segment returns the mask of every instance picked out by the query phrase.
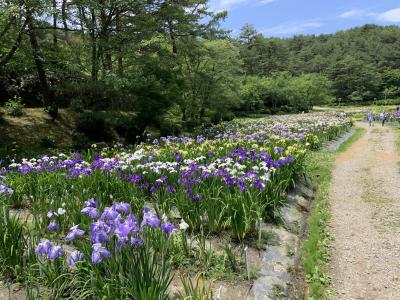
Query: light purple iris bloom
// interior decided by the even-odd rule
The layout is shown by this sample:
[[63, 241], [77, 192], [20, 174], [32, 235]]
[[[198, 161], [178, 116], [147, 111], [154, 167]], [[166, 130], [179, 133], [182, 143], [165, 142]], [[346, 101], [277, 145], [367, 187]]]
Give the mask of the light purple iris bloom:
[[78, 262], [83, 260], [85, 256], [84, 254], [77, 250], [76, 250], [71, 253], [71, 254], [67, 259], [68, 264], [72, 267]]
[[46, 239], [44, 240], [43, 240], [37, 245], [35, 249], [35, 253], [38, 255], [47, 255], [52, 247], [53, 247], [52, 243], [48, 240]]
[[131, 210], [131, 205], [127, 203], [119, 202], [121, 203], [116, 203], [113, 205], [115, 209], [116, 210], [121, 213], [129, 213]]
[[143, 227], [146, 225], [147, 225], [152, 228], [156, 228], [160, 226], [160, 221], [156, 215], [147, 208], [144, 209], [143, 219], [141, 223], [141, 227]]
[[52, 221], [48, 226], [49, 227], [47, 227], [50, 232], [54, 232], [59, 230], [60, 226], [59, 225], [56, 221]]
[[86, 232], [78, 228], [78, 225], [74, 225], [76, 226], [71, 227], [69, 232], [66, 237], [65, 240], [69, 242], [70, 241], [72, 241], [77, 238], [82, 237], [85, 233]]
[[108, 231], [110, 230], [109, 226], [105, 223], [102, 221], [96, 221], [98, 222], [91, 223], [90, 227], [91, 235], [91, 239], [92, 243], [104, 243], [109, 241]]
[[97, 264], [101, 263], [104, 259], [111, 257], [111, 255], [110, 251], [109, 251], [99, 243], [96, 243], [92, 245], [92, 257], [91, 255], [92, 262], [93, 264]]
[[140, 236], [136, 236], [138, 237], [131, 237], [131, 241], [130, 242], [132, 247], [141, 247], [143, 244], [143, 242]]
[[89, 206], [81, 210], [81, 213], [88, 215], [91, 219], [95, 219], [99, 217], [100, 215], [100, 214], [97, 210], [97, 208]]
[[55, 246], [51, 248], [51, 249], [48, 253], [48, 258], [53, 261], [58, 257], [64, 256], [65, 254], [65, 253], [61, 246]]
[[98, 201], [92, 198], [91, 198], [87, 200], [84, 204], [85, 208], [86, 207], [98, 208]]
[[162, 229], [165, 234], [170, 235], [175, 228], [175, 225], [167, 221], [168, 222], [163, 223], [161, 226]]
[[193, 196], [193, 200], [196, 202], [200, 202], [202, 200], [202, 196], [199, 194], [197, 194]]

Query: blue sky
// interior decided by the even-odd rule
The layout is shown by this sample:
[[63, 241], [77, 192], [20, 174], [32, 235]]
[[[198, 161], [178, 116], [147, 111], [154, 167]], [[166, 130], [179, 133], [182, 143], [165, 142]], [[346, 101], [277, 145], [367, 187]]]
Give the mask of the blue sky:
[[354, 27], [369, 23], [384, 25], [400, 25], [400, 0], [281, 0], [210, 0], [209, 5], [212, 10], [218, 11], [226, 9], [228, 12], [228, 18], [223, 22], [222, 27], [227, 29], [231, 29], [233, 35], [237, 35], [243, 25], [247, 23], [254, 25], [257, 30], [267, 36], [288, 37], [298, 34], [310, 34], [333, 33], [337, 31]]

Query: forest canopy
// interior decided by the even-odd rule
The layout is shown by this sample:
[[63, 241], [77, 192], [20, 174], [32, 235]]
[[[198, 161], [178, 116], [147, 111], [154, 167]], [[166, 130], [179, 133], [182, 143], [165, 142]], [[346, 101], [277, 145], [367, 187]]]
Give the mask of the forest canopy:
[[137, 135], [141, 135], [149, 124], [156, 126], [165, 134], [175, 133], [201, 125], [230, 119], [237, 115], [248, 113], [273, 113], [283, 111], [305, 111], [314, 105], [340, 101], [363, 101], [400, 97], [400, 27], [369, 25], [329, 35], [295, 36], [291, 38], [268, 38], [259, 33], [250, 25], [245, 25], [238, 37], [219, 28], [227, 12], [214, 13], [209, 10], [207, 0], [166, 1], [157, 0], [12, 0], [0, 2], [0, 105], [16, 96], [21, 97], [26, 106], [44, 107], [55, 120], [59, 108], [70, 108], [78, 112], [93, 111], [132, 111], [132, 117], [123, 124]]

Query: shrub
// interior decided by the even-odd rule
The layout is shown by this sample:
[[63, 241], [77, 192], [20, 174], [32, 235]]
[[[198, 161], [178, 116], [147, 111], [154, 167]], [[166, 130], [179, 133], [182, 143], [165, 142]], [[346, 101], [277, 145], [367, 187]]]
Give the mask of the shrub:
[[84, 111], [84, 105], [83, 101], [79, 98], [74, 98], [76, 99], [71, 100], [69, 107], [70, 110], [77, 113], [83, 113]]
[[125, 139], [125, 142], [133, 144], [137, 142], [137, 136], [140, 136], [142, 133], [137, 126], [136, 117], [137, 116], [120, 116], [118, 119], [113, 122], [113, 127], [118, 134], [121, 138]]
[[74, 149], [83, 149], [88, 148], [90, 144], [90, 140], [89, 139], [85, 134], [78, 132], [74, 131], [72, 135], [72, 145]]
[[166, 112], [160, 117], [159, 123], [161, 134], [162, 135], [171, 135], [169, 134], [177, 135], [182, 132], [183, 122], [183, 115], [179, 105], [177, 105], [177, 104], [173, 106]]
[[4, 123], [5, 123], [4, 117], [4, 113], [1, 109], [0, 112], [0, 125]]
[[18, 96], [14, 96], [14, 98], [7, 101], [5, 105], [7, 113], [12, 116], [15, 117], [19, 117], [23, 115], [23, 109], [25, 105], [23, 104], [22, 99], [22, 98]]
[[41, 138], [39, 142], [39, 146], [43, 148], [55, 148], [56, 144], [56, 142], [53, 136], [45, 136]]
[[108, 142], [112, 140], [112, 136], [109, 124], [106, 121], [102, 114], [98, 113], [84, 113], [79, 116], [76, 128], [77, 132], [84, 134], [90, 141], [99, 142]]

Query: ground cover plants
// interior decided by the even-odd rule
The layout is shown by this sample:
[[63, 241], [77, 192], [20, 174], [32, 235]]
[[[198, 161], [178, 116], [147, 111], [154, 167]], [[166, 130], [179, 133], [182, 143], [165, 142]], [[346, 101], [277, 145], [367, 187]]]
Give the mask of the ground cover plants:
[[[262, 222], [279, 222], [278, 210], [285, 202], [285, 194], [304, 171], [310, 150], [319, 149], [324, 142], [335, 138], [350, 128], [351, 122], [344, 117], [330, 112], [233, 121], [215, 126], [194, 137], [164, 137], [134, 146], [115, 145], [103, 148], [94, 145], [82, 153], [61, 153], [53, 156], [47, 155], [15, 161], [1, 161], [0, 208], [2, 221], [0, 249], [1, 273], [3, 281], [23, 283], [29, 296], [36, 297], [83, 299], [187, 299], [210, 299], [212, 292], [202, 281], [211, 278], [239, 281], [251, 279], [258, 273], [245, 263], [248, 249], [258, 249], [268, 238], [260, 231]], [[171, 281], [177, 277], [182, 277], [182, 288], [172, 292]], [[198, 273], [197, 282], [190, 279]]]

